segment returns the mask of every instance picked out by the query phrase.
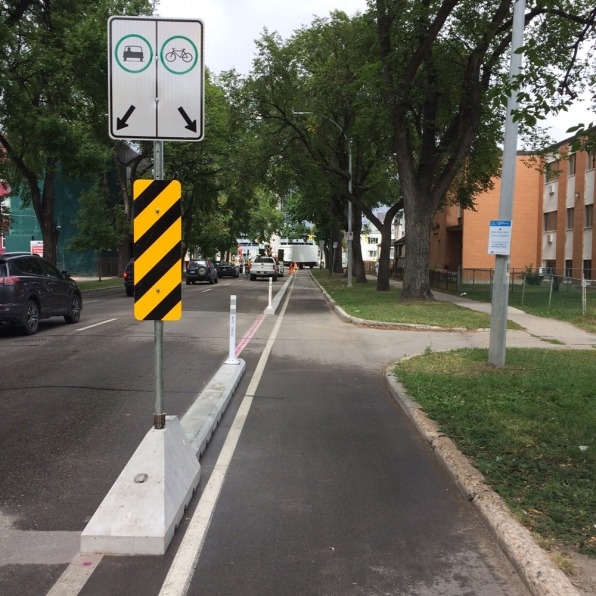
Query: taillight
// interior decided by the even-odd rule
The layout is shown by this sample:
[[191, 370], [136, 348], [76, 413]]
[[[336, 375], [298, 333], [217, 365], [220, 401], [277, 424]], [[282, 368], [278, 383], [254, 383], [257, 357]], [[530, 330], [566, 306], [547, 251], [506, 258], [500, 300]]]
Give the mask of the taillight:
[[0, 285], [9, 286], [13, 286], [17, 284], [17, 283], [21, 281], [19, 277], [13, 276], [8, 276], [6, 277], [0, 278]]

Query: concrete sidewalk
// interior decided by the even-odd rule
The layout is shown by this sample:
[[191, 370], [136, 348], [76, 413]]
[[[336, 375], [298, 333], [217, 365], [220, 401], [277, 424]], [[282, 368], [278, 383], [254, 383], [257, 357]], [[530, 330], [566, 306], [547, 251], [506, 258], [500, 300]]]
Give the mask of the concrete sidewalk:
[[[563, 343], [562, 347], [582, 349], [596, 348], [596, 334], [585, 331], [569, 323], [553, 319], [532, 315], [513, 307], [509, 306], [507, 315], [508, 319], [520, 325], [530, 334], [545, 341], [557, 340]], [[491, 304], [476, 301], [436, 291], [432, 292], [437, 300], [451, 302], [459, 306], [486, 313], [491, 315]]]
[[[508, 319], [522, 326], [526, 332], [534, 338], [547, 342], [557, 341], [561, 343], [560, 348], [587, 349], [596, 348], [596, 333], [590, 333], [564, 321], [532, 315], [514, 307], [508, 306]], [[460, 296], [456, 296], [435, 290], [431, 290], [434, 296], [438, 301], [447, 301], [462, 307], [491, 315], [491, 303], [480, 302]], [[401, 288], [402, 282], [390, 280], [392, 286]], [[372, 276], [367, 276], [370, 282], [377, 279]]]

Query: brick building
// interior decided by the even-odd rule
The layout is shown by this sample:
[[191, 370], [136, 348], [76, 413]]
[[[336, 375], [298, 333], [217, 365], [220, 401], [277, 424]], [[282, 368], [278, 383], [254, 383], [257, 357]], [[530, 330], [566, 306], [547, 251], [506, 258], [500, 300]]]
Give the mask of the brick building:
[[[547, 160], [545, 173], [539, 171], [536, 155], [524, 152], [518, 152], [514, 190], [510, 266], [511, 270], [538, 269], [569, 277], [593, 279], [596, 272], [592, 269], [596, 258], [596, 236], [592, 232], [595, 191], [596, 153], [580, 152], [569, 154], [569, 142], [564, 140]], [[501, 186], [500, 179], [494, 179], [494, 188], [477, 198], [476, 211], [462, 210], [456, 206], [449, 206], [437, 213], [432, 226], [429, 268], [454, 270], [459, 269], [494, 269], [495, 257], [488, 254], [489, 221], [498, 219]]]

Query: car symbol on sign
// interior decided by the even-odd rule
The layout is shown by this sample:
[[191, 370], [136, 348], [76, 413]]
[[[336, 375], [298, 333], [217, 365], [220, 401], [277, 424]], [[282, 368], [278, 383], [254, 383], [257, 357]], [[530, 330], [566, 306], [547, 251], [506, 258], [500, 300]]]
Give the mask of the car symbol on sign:
[[127, 62], [127, 59], [137, 59], [142, 63], [144, 58], [142, 46], [136, 46], [130, 45], [132, 46], [125, 46], [123, 54], [123, 60]]

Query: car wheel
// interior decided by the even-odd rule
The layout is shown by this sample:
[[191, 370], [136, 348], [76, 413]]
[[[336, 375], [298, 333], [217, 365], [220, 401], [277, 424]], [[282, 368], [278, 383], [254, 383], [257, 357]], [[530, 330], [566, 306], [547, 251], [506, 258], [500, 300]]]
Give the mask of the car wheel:
[[64, 316], [65, 321], [70, 324], [77, 323], [80, 319], [82, 303], [81, 297], [77, 295], [73, 295], [71, 299], [71, 307], [70, 314]]
[[36, 333], [38, 329], [39, 323], [39, 309], [37, 303], [33, 300], [28, 300], [25, 307], [25, 311], [23, 323], [24, 327], [24, 332], [28, 335], [32, 335]]
[[214, 284], [214, 279], [212, 275], [209, 279], [209, 284], [212, 284], [210, 285]]
[[187, 279], [186, 281], [186, 285], [190, 285], [191, 282]]
[[215, 283], [218, 283], [219, 279], [219, 277], [217, 274], [215, 277]]
[[126, 289], [125, 287], [126, 295], [126, 296], [131, 297], [134, 295], [134, 288], [131, 288], [127, 287]]
[[250, 279], [251, 281], [255, 281], [256, 279], [256, 275], [250, 275]]
[[273, 278], [274, 283], [276, 280], [277, 282], [277, 276], [276, 275], [272, 276]]

